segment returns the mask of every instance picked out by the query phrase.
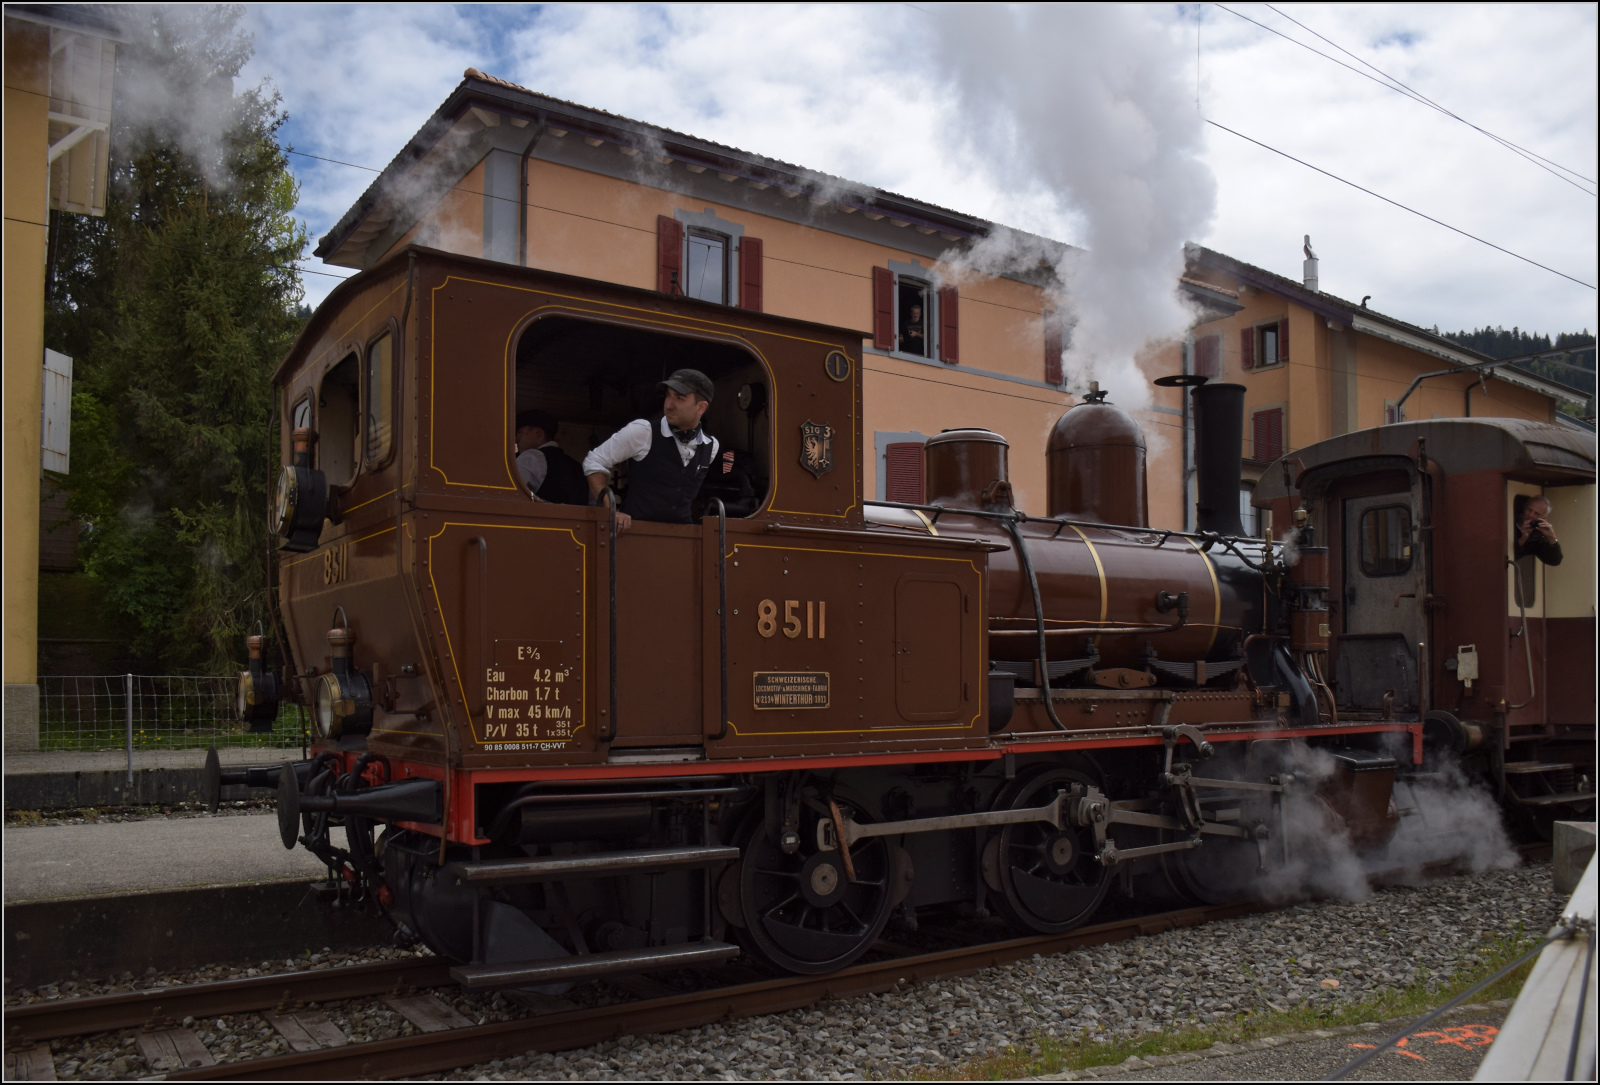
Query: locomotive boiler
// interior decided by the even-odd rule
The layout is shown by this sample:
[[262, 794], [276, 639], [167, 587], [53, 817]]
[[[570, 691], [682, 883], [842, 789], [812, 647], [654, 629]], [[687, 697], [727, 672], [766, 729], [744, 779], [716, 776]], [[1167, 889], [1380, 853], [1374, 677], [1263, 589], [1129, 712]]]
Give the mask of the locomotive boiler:
[[[1197, 531], [1149, 526], [1143, 439], [1133, 419], [1096, 392], [1065, 413], [1045, 450], [1050, 486], [1044, 515], [1015, 508], [1004, 436], [969, 427], [927, 441], [924, 502], [904, 505], [862, 499], [861, 333], [412, 247], [340, 285], [317, 312], [276, 375], [285, 435], [278, 508], [280, 629], [253, 642], [240, 685], [241, 715], [270, 725], [282, 697], [306, 707], [316, 734], [311, 758], [225, 773], [208, 762], [212, 802], [231, 784], [275, 788], [284, 846], [306, 846], [329, 866], [324, 892], [381, 912], [455, 962], [465, 987], [548, 986], [611, 973], [663, 970], [745, 954], [781, 971], [826, 973], [860, 957], [892, 921], [998, 912], [1022, 931], [1059, 932], [1088, 920], [1112, 889], [1216, 901], [1294, 860], [1308, 803], [1321, 833], [1380, 849], [1405, 817], [1407, 791], [1466, 730], [1395, 687], [1377, 709], [1348, 702], [1336, 677], [1340, 628], [1322, 505], [1285, 490], [1278, 513], [1292, 547], [1244, 536], [1238, 521], [1242, 389], [1189, 377], [1200, 463]], [[637, 522], [620, 534], [608, 508], [536, 503], [511, 461], [514, 414], [535, 405], [561, 419], [560, 440], [577, 457], [630, 419], [650, 414], [657, 381], [685, 364], [708, 373], [718, 390], [706, 421], [731, 455], [687, 525]]]

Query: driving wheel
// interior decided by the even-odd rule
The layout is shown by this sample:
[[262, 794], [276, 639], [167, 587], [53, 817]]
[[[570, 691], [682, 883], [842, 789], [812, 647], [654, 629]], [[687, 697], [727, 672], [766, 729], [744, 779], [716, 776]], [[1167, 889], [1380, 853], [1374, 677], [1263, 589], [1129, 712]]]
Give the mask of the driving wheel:
[[[799, 826], [800, 848], [787, 855], [768, 834], [761, 811], [754, 812], [742, 830], [738, 892], [745, 927], [740, 938], [747, 948], [786, 971], [804, 974], [826, 973], [850, 964], [877, 940], [892, 910], [890, 851], [883, 838], [866, 838], [849, 847], [851, 863], [847, 866], [831, 830], [831, 815], [825, 802], [809, 795], [801, 804]], [[841, 816], [863, 823], [867, 820], [857, 805], [836, 798]]]
[[[984, 876], [994, 893], [1002, 913], [1016, 928], [1046, 934], [1062, 933], [1087, 921], [1099, 907], [1111, 883], [1113, 873], [1098, 862], [1092, 828], [1070, 826], [1059, 830], [1044, 821], [1007, 825], [987, 843], [984, 853]], [[1022, 809], [1042, 806], [1074, 785], [1098, 785], [1094, 777], [1075, 769], [1047, 767], [1017, 779], [998, 796], [994, 809]]]

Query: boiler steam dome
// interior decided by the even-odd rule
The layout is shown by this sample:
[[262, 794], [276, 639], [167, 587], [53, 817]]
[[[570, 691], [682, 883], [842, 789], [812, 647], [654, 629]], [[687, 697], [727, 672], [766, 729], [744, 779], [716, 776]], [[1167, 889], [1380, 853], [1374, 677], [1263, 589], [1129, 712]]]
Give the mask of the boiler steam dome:
[[1047, 449], [1047, 484], [1049, 515], [1100, 523], [1142, 527], [1148, 526], [1148, 504], [1146, 478], [1146, 444], [1140, 427], [1128, 413], [1105, 401], [1106, 394], [1093, 385], [1085, 401], [1066, 412], [1052, 430]]

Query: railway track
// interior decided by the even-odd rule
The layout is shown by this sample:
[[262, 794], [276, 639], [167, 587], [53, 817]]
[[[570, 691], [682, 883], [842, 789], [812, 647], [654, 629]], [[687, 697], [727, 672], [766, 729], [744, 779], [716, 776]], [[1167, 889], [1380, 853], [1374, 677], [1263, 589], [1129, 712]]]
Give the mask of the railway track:
[[[1083, 927], [1063, 935], [1021, 938], [861, 964], [824, 976], [797, 976], [730, 985], [600, 1007], [560, 1011], [482, 1025], [462, 1025], [395, 1039], [357, 1043], [253, 1060], [194, 1067], [167, 1073], [167, 1080], [316, 1080], [396, 1077], [438, 1072], [533, 1051], [550, 1052], [584, 1047], [622, 1035], [658, 1033], [801, 1008], [823, 1001], [861, 996], [963, 975], [1034, 956], [1123, 940], [1267, 910], [1272, 906], [1250, 902], [1172, 911]], [[5, 1012], [8, 1047], [13, 1049], [51, 1039], [128, 1028], [173, 1030], [182, 1017], [293, 1010], [306, 1004], [409, 993], [452, 985], [446, 961], [424, 959], [267, 976], [120, 995], [92, 997], [18, 1007]]]

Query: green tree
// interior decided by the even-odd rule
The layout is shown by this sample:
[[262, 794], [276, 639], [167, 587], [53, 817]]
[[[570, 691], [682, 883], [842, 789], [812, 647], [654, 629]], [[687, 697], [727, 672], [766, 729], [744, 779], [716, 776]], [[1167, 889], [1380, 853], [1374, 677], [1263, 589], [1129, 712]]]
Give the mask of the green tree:
[[270, 376], [304, 321], [296, 312], [303, 295], [295, 266], [307, 237], [292, 215], [299, 191], [276, 136], [286, 117], [270, 84], [235, 90], [234, 81], [253, 51], [237, 6], [129, 8], [131, 42], [118, 49], [108, 208], [104, 219], [60, 216], [47, 333], [53, 346], [75, 356], [72, 507], [84, 520], [85, 569], [105, 585], [107, 604], [135, 630], [134, 653], [150, 665], [179, 670], [228, 671], [242, 655], [242, 637], [261, 619], [270, 624], [271, 553], [266, 515], [278, 460], [276, 413]]

